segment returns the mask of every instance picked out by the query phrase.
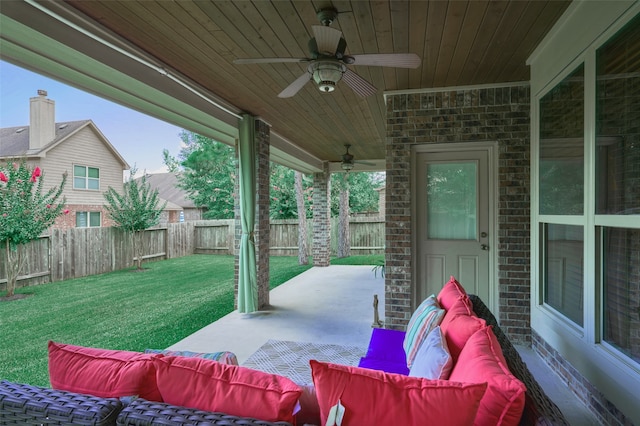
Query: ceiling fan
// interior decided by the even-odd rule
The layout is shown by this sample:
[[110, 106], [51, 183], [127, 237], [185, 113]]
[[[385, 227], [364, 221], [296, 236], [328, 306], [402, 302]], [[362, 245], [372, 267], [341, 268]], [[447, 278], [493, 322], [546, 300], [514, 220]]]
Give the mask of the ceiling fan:
[[353, 169], [355, 164], [357, 163], [372, 166], [376, 164], [367, 162], [354, 160], [354, 156], [349, 152], [351, 145], [349, 144], [345, 144], [346, 152], [342, 155], [341, 160], [341, 167], [344, 171], [348, 172]]
[[347, 65], [376, 66], [404, 68], [416, 68], [421, 65], [421, 60], [416, 54], [410, 53], [386, 54], [371, 54], [349, 55], [345, 54], [347, 44], [340, 31], [329, 26], [337, 18], [338, 12], [335, 8], [324, 8], [317, 12], [318, 18], [323, 25], [316, 25], [312, 26], [314, 37], [309, 40], [310, 58], [247, 58], [234, 60], [235, 64], [297, 63], [308, 63], [307, 71], [277, 95], [281, 98], [293, 97], [312, 78], [321, 92], [326, 93], [333, 92], [341, 79], [355, 92], [361, 97], [365, 97], [375, 94], [377, 90], [375, 86], [347, 67]]

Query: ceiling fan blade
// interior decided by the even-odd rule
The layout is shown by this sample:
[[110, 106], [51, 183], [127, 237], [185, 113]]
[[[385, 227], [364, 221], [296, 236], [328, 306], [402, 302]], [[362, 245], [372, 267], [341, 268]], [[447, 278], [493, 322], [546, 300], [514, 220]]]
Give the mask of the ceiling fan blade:
[[278, 96], [280, 98], [288, 98], [293, 96], [298, 93], [298, 92], [311, 78], [309, 73], [305, 72], [282, 91]]
[[339, 43], [342, 36], [342, 32], [331, 27], [315, 25], [312, 28], [318, 49], [318, 53], [333, 56], [336, 52]]
[[376, 166], [376, 164], [374, 163], [363, 161], [355, 160], [354, 163], [361, 164], [369, 166]]
[[373, 54], [351, 55], [354, 59], [353, 65], [378, 66], [404, 68], [418, 68], [421, 64], [421, 59], [416, 54], [410, 53], [402, 53], [398, 54]]
[[377, 91], [376, 87], [371, 84], [359, 75], [348, 68], [344, 73], [342, 79], [350, 88], [360, 96], [364, 98], [371, 95], [374, 95]]
[[252, 64], [273, 63], [294, 63], [307, 62], [310, 60], [307, 58], [243, 58], [239, 59], [232, 60], [234, 64]]

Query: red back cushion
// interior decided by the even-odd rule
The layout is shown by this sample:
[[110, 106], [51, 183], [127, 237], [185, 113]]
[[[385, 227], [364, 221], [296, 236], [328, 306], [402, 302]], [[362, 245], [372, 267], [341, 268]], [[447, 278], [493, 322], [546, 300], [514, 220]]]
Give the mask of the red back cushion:
[[456, 277], [451, 276], [449, 281], [445, 284], [439, 293], [437, 297], [438, 302], [443, 309], [447, 310], [457, 301], [459, 297], [469, 298], [465, 290], [459, 282], [454, 278]]
[[102, 397], [138, 396], [151, 401], [162, 401], [156, 382], [156, 373], [153, 360], [157, 355], [134, 352], [92, 348], [63, 344], [50, 341], [48, 345], [49, 357], [49, 373], [51, 385], [54, 389], [63, 390]]
[[223, 412], [234, 416], [251, 417], [271, 422], [280, 421], [293, 422], [294, 409], [302, 393], [301, 388], [290, 380], [284, 377], [233, 365], [223, 364], [215, 361], [199, 358], [173, 357], [169, 356], [156, 359], [157, 383], [164, 402], [175, 405], [190, 407], [206, 411]]
[[487, 326], [485, 320], [474, 316], [461, 314], [452, 316], [445, 316], [441, 325], [441, 330], [445, 337], [449, 351], [453, 359], [455, 365], [462, 350], [470, 337], [479, 330]]
[[387, 373], [380, 371], [334, 364], [324, 363], [311, 360], [310, 364], [320, 407], [322, 424], [326, 423], [330, 409], [340, 401], [345, 408], [342, 426], [380, 425], [425, 425], [429, 424], [470, 425], [475, 417], [479, 402], [486, 389], [486, 383], [455, 383], [450, 381], [430, 380]]
[[487, 391], [482, 399], [474, 425], [479, 426], [499, 425], [503, 426], [518, 425], [524, 408], [526, 388], [508, 369], [500, 346], [491, 328], [487, 327], [478, 331], [470, 338], [460, 354], [459, 358], [452, 371], [449, 380], [467, 382], [488, 382]]

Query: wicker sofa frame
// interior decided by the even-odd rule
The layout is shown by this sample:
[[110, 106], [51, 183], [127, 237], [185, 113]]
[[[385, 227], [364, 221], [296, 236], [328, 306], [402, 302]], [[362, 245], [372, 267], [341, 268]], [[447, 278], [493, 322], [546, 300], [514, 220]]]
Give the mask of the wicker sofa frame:
[[485, 320], [487, 325], [491, 325], [500, 345], [509, 369], [513, 375], [523, 382], [527, 389], [525, 396], [525, 406], [520, 425], [569, 425], [569, 423], [555, 403], [547, 396], [526, 365], [518, 352], [499, 326], [495, 317], [493, 314], [479, 297], [475, 295], [469, 295], [472, 302], [474, 311], [477, 316]]
[[203, 426], [292, 426], [286, 422], [271, 422], [219, 413], [208, 412], [140, 399], [131, 400], [112, 398], [101, 398], [93, 396], [23, 384], [14, 383], [2, 380], [0, 384], [0, 425], [26, 425], [49, 426], [57, 425], [74, 426], [166, 426], [186, 425]]

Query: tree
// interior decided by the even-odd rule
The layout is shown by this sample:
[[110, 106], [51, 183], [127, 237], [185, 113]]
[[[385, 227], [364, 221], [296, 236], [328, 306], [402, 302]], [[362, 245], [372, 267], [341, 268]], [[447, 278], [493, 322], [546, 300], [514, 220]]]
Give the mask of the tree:
[[337, 257], [342, 258], [349, 257], [351, 248], [350, 243], [349, 215], [350, 211], [349, 198], [350, 198], [349, 181], [348, 172], [347, 173], [342, 174], [342, 180], [339, 195], [339, 217], [337, 251]]
[[[349, 203], [350, 213], [362, 213], [366, 212], [377, 211], [379, 195], [375, 189], [384, 185], [384, 173], [360, 172], [350, 172], [346, 174], [349, 191]], [[331, 214], [333, 218], [339, 216], [340, 204], [340, 191], [343, 186], [341, 173], [336, 173], [331, 176]]]
[[176, 163], [182, 167], [182, 171], [178, 173], [179, 186], [186, 190], [190, 199], [199, 207], [205, 207], [206, 211], [203, 216], [207, 219], [226, 219], [233, 218], [235, 213], [235, 202], [234, 197], [236, 174], [236, 161], [234, 148], [206, 137], [191, 132], [183, 131], [180, 135], [184, 145], [179, 154], [177, 160], [167, 153], [163, 153], [165, 165], [171, 170], [177, 170]]
[[142, 258], [144, 251], [144, 231], [149, 228], [158, 224], [160, 216], [166, 206], [166, 202], [159, 208], [158, 189], [152, 190], [144, 174], [140, 180], [133, 179], [137, 171], [134, 166], [131, 171], [129, 180], [124, 185], [124, 191], [122, 195], [110, 186], [104, 195], [107, 202], [105, 208], [118, 228], [130, 234], [132, 238], [134, 256], [136, 257], [136, 265], [138, 270], [142, 269]]
[[15, 291], [17, 278], [26, 260], [22, 248], [27, 243], [36, 239], [55, 222], [56, 218], [62, 213], [68, 214], [68, 210], [63, 210], [64, 198], [59, 202], [66, 180], [66, 172], [62, 178], [60, 186], [53, 186], [43, 194], [44, 186], [44, 175], [40, 168], [36, 166], [32, 171], [23, 160], [19, 165], [17, 161], [0, 168], [0, 222], [0, 242], [6, 250], [7, 292], [7, 297], [13, 296]]
[[[271, 163], [270, 192], [270, 219], [294, 219], [300, 217], [300, 211], [304, 212], [304, 216], [308, 218], [312, 216], [310, 207], [312, 197], [310, 193], [313, 189], [310, 179], [307, 179], [305, 175], [300, 174], [301, 184], [301, 193], [297, 195], [295, 183], [297, 172], [287, 167], [275, 163]], [[298, 195], [305, 206], [302, 210], [300, 208]]]
[[167, 167], [168, 171], [171, 173], [175, 173], [179, 171], [180, 165], [179, 161], [174, 157], [170, 154], [169, 150], [165, 149], [164, 148], [162, 152], [163, 158], [163, 162]]
[[[295, 187], [298, 216], [298, 261], [300, 265], [304, 265], [308, 264], [307, 223], [303, 185], [303, 173], [295, 171]], [[299, 213], [303, 211], [303, 215]]]

